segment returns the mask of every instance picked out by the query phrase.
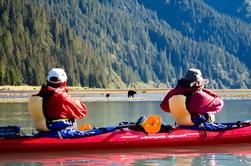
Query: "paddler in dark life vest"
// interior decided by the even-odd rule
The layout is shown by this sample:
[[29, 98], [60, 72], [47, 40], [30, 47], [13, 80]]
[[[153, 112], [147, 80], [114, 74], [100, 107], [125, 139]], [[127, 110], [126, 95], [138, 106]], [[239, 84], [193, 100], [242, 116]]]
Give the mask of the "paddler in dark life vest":
[[[53, 68], [48, 72], [47, 79], [47, 84], [42, 86], [38, 94], [32, 96], [30, 100], [28, 105], [28, 109], [33, 119], [36, 131], [39, 131], [40, 135], [44, 133], [52, 133], [54, 132], [70, 128], [72, 129], [61, 133], [68, 135], [74, 135], [76, 131], [73, 127], [76, 125], [75, 118], [80, 119], [86, 116], [87, 112], [87, 107], [83, 102], [75, 101], [72, 97], [68, 92], [67, 85], [67, 76], [63, 68]], [[79, 135], [79, 133], [76, 134]]]
[[220, 96], [207, 89], [205, 89], [205, 85], [209, 82], [208, 79], [203, 78], [200, 69], [190, 68], [187, 72], [184, 77], [179, 80], [178, 81], [177, 85], [174, 89], [170, 90], [164, 98], [160, 105], [161, 109], [167, 112], [171, 112], [173, 117], [175, 121], [177, 126], [191, 126], [206, 122], [211, 123], [215, 121], [215, 113], [216, 113], [222, 110], [224, 103]]

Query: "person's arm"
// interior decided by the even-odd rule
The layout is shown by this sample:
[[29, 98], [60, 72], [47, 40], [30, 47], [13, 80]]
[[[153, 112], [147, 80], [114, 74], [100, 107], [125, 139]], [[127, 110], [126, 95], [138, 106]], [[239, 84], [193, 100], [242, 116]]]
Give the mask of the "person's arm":
[[223, 107], [224, 103], [222, 99], [218, 96], [212, 95], [211, 94], [206, 92], [207, 91], [198, 91], [194, 93], [193, 94], [193, 95], [189, 97], [188, 106], [188, 108], [189, 112], [194, 113], [199, 113], [204, 114], [209, 112], [213, 112], [215, 113], [221, 111]]
[[87, 107], [85, 103], [84, 102], [76, 101], [75, 102], [76, 105], [75, 106], [77, 110], [75, 113], [77, 117], [75, 118], [82, 118], [86, 116], [87, 114]]
[[210, 95], [214, 97], [221, 97], [219, 95], [212, 91], [208, 89], [203, 89], [203, 91]]
[[68, 96], [63, 100], [65, 100], [64, 102], [64, 106], [65, 106], [69, 107], [66, 109], [68, 110], [72, 113], [71, 114], [74, 118], [78, 118], [79, 119], [85, 117], [87, 114], [87, 108], [84, 102], [81, 102], [77, 100], [74, 100], [70, 95]]
[[170, 112], [169, 104], [168, 99], [169, 101], [169, 97], [166, 95], [163, 100], [160, 104], [160, 108], [164, 111], [166, 112]]

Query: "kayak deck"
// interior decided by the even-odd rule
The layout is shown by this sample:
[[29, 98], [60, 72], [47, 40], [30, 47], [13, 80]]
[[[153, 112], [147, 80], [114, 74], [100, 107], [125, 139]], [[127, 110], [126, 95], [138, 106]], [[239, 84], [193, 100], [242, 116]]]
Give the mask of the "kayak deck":
[[0, 139], [0, 147], [3, 152], [16, 152], [23, 151], [21, 152], [40, 151], [55, 151], [78, 150], [87, 150], [110, 149], [146, 148], [159, 147], [170, 147], [193, 146], [209, 145], [230, 144], [247, 143], [251, 143], [251, 126], [241, 128], [222, 131], [207, 131], [206, 133], [203, 131], [175, 128], [169, 133], [164, 133], [148, 134], [140, 131], [136, 131], [128, 129], [123, 129], [117, 130], [113, 132], [102, 134], [95, 136], [91, 136], [87, 137], [66, 139], [54, 138], [35, 138], [33, 137], [29, 138], [7, 139]]

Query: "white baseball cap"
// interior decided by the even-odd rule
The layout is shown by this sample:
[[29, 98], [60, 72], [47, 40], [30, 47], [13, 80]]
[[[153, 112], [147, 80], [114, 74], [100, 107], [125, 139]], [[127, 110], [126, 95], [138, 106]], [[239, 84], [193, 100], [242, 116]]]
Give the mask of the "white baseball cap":
[[47, 81], [51, 83], [56, 83], [54, 84], [58, 83], [62, 83], [66, 81], [67, 81], [67, 76], [64, 70], [65, 69], [59, 68], [52, 68], [48, 73], [47, 77]]

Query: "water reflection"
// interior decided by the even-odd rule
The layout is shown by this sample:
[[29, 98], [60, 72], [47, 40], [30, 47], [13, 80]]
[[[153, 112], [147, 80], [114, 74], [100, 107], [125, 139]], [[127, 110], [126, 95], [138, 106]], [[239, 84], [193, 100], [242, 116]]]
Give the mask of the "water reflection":
[[85, 153], [81, 152], [77, 152], [37, 153], [32, 154], [28, 153], [19, 153], [10, 155], [6, 154], [0, 154], [0, 159], [1, 165], [12, 166], [17, 165], [36, 166], [41, 165], [45, 166], [60, 165], [62, 166], [67, 165], [107, 165], [111, 166], [132, 165], [161, 166], [161, 165], [184, 166], [198, 166], [202, 165], [207, 166], [216, 166], [225, 165], [232, 166], [251, 165], [251, 159], [250, 157], [251, 151], [246, 151], [242, 149], [238, 149], [234, 152], [227, 151], [224, 153], [221, 152], [228, 147], [218, 148], [214, 147], [216, 151], [213, 153], [205, 149], [188, 147], [183, 149], [168, 149], [166, 148], [137, 150], [131, 151], [126, 150], [120, 151], [111, 151], [107, 150], [92, 152]]

